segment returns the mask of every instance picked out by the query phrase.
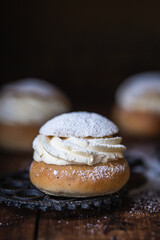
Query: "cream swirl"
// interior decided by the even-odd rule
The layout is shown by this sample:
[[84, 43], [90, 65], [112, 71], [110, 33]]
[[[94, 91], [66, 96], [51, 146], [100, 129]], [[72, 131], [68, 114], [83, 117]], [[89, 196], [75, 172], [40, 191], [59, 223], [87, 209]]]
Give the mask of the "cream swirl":
[[41, 124], [48, 119], [61, 113], [69, 110], [68, 106], [60, 99], [56, 98], [51, 98], [47, 99], [35, 96], [29, 95], [25, 96], [9, 95], [1, 95], [0, 100], [0, 122], [1, 122], [13, 125], [16, 124]]
[[10, 124], [8, 125], [23, 124], [36, 124], [40, 125], [50, 118], [62, 113], [70, 110], [70, 104], [68, 98], [56, 87], [42, 80], [33, 78], [26, 78], [28, 79], [23, 79], [7, 85], [3, 86], [2, 90], [0, 94], [0, 122]]
[[53, 136], [47, 136], [40, 134], [35, 139], [33, 143], [34, 153], [34, 160], [38, 162], [42, 161], [48, 164], [64, 165], [75, 164], [81, 164], [94, 165], [100, 163], [106, 163], [110, 160], [116, 160], [119, 158], [124, 158], [122, 153], [125, 149], [125, 146], [121, 145], [122, 137], [113, 137], [93, 138], [89, 137], [85, 138], [70, 137], [64, 138]]

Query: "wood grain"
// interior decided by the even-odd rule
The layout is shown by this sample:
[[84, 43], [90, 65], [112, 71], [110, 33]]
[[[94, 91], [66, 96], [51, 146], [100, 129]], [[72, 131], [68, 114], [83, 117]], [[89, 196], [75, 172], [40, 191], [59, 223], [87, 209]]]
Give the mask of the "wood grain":
[[20, 209], [13, 207], [7, 207], [3, 205], [0, 205], [0, 239], [2, 240], [21, 239], [26, 240], [31, 239], [29, 240], [34, 239], [35, 233], [36, 219], [37, 213], [29, 210]]
[[48, 240], [53, 239], [59, 240], [64, 239], [78, 239], [76, 240], [85, 239], [95, 239], [99, 240], [104, 239], [121, 239], [126, 240], [130, 239], [133, 240], [138, 239], [142, 240], [151, 239], [159, 239], [160, 235], [160, 215], [154, 214], [152, 216], [144, 213], [138, 214], [133, 215], [128, 212], [115, 211], [111, 213], [105, 212], [99, 216], [95, 211], [95, 217], [84, 216], [83, 218], [79, 217], [65, 219], [61, 218], [57, 219], [54, 213], [41, 213], [40, 221], [39, 226], [38, 239], [41, 240], [46, 239], [46, 235]]

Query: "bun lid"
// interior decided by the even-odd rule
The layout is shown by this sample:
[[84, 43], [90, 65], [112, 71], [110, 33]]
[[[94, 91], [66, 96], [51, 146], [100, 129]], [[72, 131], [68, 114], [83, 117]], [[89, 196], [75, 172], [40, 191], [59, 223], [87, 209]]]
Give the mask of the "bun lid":
[[117, 102], [122, 100], [125, 101], [132, 96], [137, 97], [141, 96], [145, 93], [147, 92], [148, 93], [153, 92], [160, 93], [160, 72], [152, 71], [154, 72], [147, 72], [136, 74], [126, 79], [120, 86], [117, 90], [116, 95]]
[[115, 124], [105, 117], [102, 116], [96, 113], [82, 112], [72, 112], [70, 113], [66, 113], [53, 118], [45, 123], [40, 129], [40, 134], [48, 136], [67, 137], [103, 137], [112, 135], [118, 133], [118, 128]]
[[23, 78], [25, 79], [21, 79], [9, 84], [4, 85], [2, 88], [2, 92], [4, 93], [8, 93], [27, 94], [35, 94], [44, 97], [58, 96], [63, 94], [61, 90], [57, 87], [50, 83], [41, 79], [35, 78]]

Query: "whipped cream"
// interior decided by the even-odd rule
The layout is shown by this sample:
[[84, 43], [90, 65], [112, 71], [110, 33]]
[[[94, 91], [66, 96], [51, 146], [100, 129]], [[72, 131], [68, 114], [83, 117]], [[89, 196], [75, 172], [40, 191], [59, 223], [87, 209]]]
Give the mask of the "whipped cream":
[[30, 82], [27, 78], [25, 81], [19, 81], [14, 84], [6, 85], [2, 90], [0, 97], [0, 122], [11, 125], [20, 124], [38, 124], [40, 125], [52, 117], [69, 110], [69, 102], [67, 98], [58, 90], [51, 85], [41, 80], [37, 80], [31, 79]]
[[116, 101], [118, 105], [124, 109], [128, 110], [143, 111], [147, 111], [160, 114], [160, 72], [145, 72], [147, 73], [143, 73], [135, 75], [127, 79], [124, 82], [118, 89], [116, 93]]
[[47, 136], [40, 134], [35, 139], [33, 142], [34, 156], [33, 155], [34, 160], [38, 162], [42, 161], [48, 164], [63, 165], [76, 164], [80, 165], [84, 164], [89, 165], [94, 165], [100, 163], [106, 163], [110, 160], [116, 160], [123, 157], [123, 151], [125, 150], [125, 146], [121, 145], [121, 137], [111, 137], [95, 138], [89, 137], [85, 138], [71, 137], [62, 138], [62, 137], [51, 136]]

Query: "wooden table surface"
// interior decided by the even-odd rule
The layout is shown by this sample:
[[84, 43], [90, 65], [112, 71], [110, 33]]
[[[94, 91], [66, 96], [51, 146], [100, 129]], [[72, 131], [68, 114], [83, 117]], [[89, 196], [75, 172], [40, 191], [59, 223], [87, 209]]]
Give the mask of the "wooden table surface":
[[[132, 169], [131, 177], [129, 183], [129, 189], [128, 196], [125, 200], [122, 207], [118, 208], [113, 211], [100, 210], [99, 212], [95, 210], [84, 212], [75, 212], [72, 216], [66, 215], [62, 212], [43, 212], [39, 210], [34, 211], [26, 209], [19, 209], [15, 207], [7, 207], [3, 204], [0, 204], [0, 240], [23, 239], [23, 240], [40, 239], [38, 240], [47, 239], [49, 240], [54, 239], [59, 240], [68, 239], [100, 239], [112, 239], [110, 240], [121, 239], [127, 240], [132, 239], [153, 239], [160, 239], [160, 161], [159, 156], [156, 151], [157, 141], [147, 142], [142, 142], [138, 143], [133, 141], [128, 146], [127, 156], [137, 156], [144, 159], [145, 165], [138, 165]], [[1, 163], [0, 174], [28, 168], [32, 159], [32, 155], [22, 155], [1, 153]]]

